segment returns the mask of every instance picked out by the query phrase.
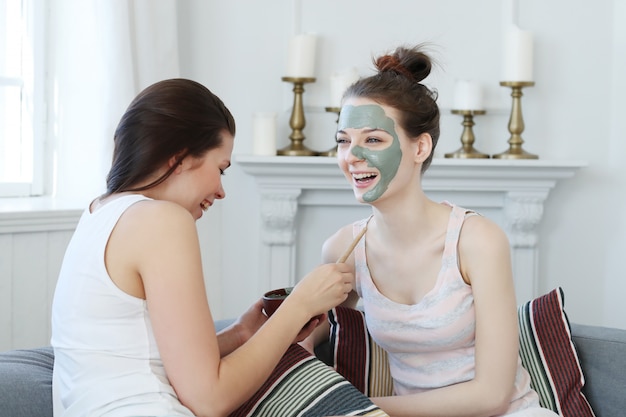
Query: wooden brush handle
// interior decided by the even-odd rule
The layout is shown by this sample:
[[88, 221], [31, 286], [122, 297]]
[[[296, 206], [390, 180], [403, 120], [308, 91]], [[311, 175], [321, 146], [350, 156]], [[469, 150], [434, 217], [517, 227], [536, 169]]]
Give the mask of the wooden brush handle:
[[338, 259], [336, 263], [344, 263], [350, 255], [367, 230], [367, 226], [365, 226], [362, 230], [356, 237], [348, 248], [340, 258]]

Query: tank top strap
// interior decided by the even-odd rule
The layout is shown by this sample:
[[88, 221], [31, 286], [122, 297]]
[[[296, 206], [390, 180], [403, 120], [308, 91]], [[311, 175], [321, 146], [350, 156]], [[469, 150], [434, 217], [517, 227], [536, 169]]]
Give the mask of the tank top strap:
[[[362, 297], [361, 286], [362, 284], [361, 279], [364, 274], [370, 274], [367, 270], [366, 250], [366, 236], [364, 235], [359, 241], [355, 247], [353, 254], [354, 254], [355, 268], [355, 289], [358, 295]], [[372, 216], [371, 214], [369, 217], [360, 220], [353, 223], [353, 237], [358, 236], [364, 228], [366, 228]]]
[[479, 215], [476, 212], [450, 203], [446, 201], [442, 203], [449, 206], [452, 208], [449, 219], [444, 247], [444, 252], [443, 257], [448, 259], [452, 258], [456, 260], [457, 258], [457, 251], [460, 234], [465, 219], [470, 216]]
[[366, 228], [373, 215], [370, 215], [369, 217], [356, 221], [353, 224], [353, 237], [355, 237], [364, 229], [362, 228]]
[[[364, 228], [366, 228], [373, 215], [370, 215], [369, 217], [359, 220], [353, 223], [353, 238], [355, 238], [361, 233]], [[362, 251], [363, 258], [365, 255], [365, 235], [358, 243], [355, 249], [355, 256], [356, 258], [356, 253], [361, 247]]]

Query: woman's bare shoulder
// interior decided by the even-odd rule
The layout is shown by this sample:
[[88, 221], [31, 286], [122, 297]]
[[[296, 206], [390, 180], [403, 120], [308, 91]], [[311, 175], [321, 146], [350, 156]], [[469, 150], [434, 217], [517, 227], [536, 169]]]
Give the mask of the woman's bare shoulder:
[[343, 226], [326, 239], [322, 247], [322, 258], [324, 263], [336, 262], [353, 240], [353, 223], [351, 223]]
[[123, 213], [114, 229], [114, 235], [131, 245], [138, 245], [144, 249], [153, 250], [157, 247], [169, 246], [176, 247], [183, 241], [197, 240], [197, 231], [193, 217], [186, 209], [175, 203], [162, 200], [142, 200], [133, 204]]
[[460, 269], [467, 281], [476, 284], [478, 279], [484, 282], [490, 282], [510, 275], [510, 247], [507, 235], [501, 227], [490, 219], [480, 216], [470, 216], [465, 221], [458, 242]]
[[[179, 205], [170, 202], [153, 200], [140, 200], [126, 209], [113, 229], [107, 245], [105, 260], [111, 279], [126, 292], [140, 298], [147, 298], [145, 290], [152, 277], [173, 276], [166, 271], [176, 270], [180, 271], [188, 265], [195, 264], [199, 247], [195, 224], [189, 212]], [[192, 276], [190, 272], [184, 276]]]
[[503, 245], [508, 246], [508, 239], [506, 234], [500, 226], [492, 220], [481, 215], [470, 215], [465, 219], [460, 236], [460, 240], [459, 244], [462, 246], [470, 246], [483, 245], [499, 247]]
[[191, 222], [193, 225], [194, 221], [190, 213], [180, 205], [173, 202], [162, 200], [140, 200], [128, 208], [122, 217], [130, 220], [139, 226], [158, 227], [166, 227], [170, 225], [178, 225]]

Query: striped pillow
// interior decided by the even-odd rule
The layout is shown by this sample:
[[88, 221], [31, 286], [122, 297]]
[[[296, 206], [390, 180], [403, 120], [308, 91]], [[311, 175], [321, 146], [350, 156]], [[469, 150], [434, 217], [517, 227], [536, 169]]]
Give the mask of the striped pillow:
[[287, 351], [271, 375], [263, 385], [253, 396], [230, 415], [230, 417], [293, 417], [297, 416], [306, 417], [318, 417], [332, 415], [344, 415], [382, 417], [389, 416], [372, 403], [370, 399], [360, 392], [343, 377], [300, 346], [294, 343]]
[[582, 392], [585, 381], [575, 347], [572, 340], [569, 322], [564, 309], [564, 294], [562, 288], [558, 287], [546, 294], [523, 304], [518, 307], [518, 315], [520, 330], [520, 355], [523, 365], [531, 377], [531, 386], [538, 393], [542, 407], [550, 409], [564, 417], [593, 417], [594, 413]]
[[388, 396], [392, 395], [393, 389], [393, 383], [389, 369], [387, 354], [370, 336], [366, 326], [364, 314], [362, 311], [343, 307], [337, 307], [328, 312], [328, 318], [330, 325], [330, 333], [329, 338], [333, 367], [360, 391], [369, 397]]

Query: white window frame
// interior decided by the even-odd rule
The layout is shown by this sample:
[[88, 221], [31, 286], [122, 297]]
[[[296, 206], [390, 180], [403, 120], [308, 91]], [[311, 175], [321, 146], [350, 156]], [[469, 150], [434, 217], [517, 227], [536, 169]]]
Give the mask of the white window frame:
[[0, 86], [14, 86], [29, 83], [32, 87], [31, 96], [27, 98], [32, 104], [30, 117], [32, 125], [32, 180], [28, 182], [4, 182], [0, 179], [0, 197], [16, 197], [39, 196], [45, 194], [44, 174], [46, 165], [44, 155], [45, 139], [47, 130], [46, 125], [46, 78], [45, 64], [46, 38], [45, 33], [46, 29], [46, 0], [21, 0], [28, 15], [28, 25], [31, 36], [33, 60], [33, 79], [25, 80], [21, 77], [8, 77], [0, 75]]

